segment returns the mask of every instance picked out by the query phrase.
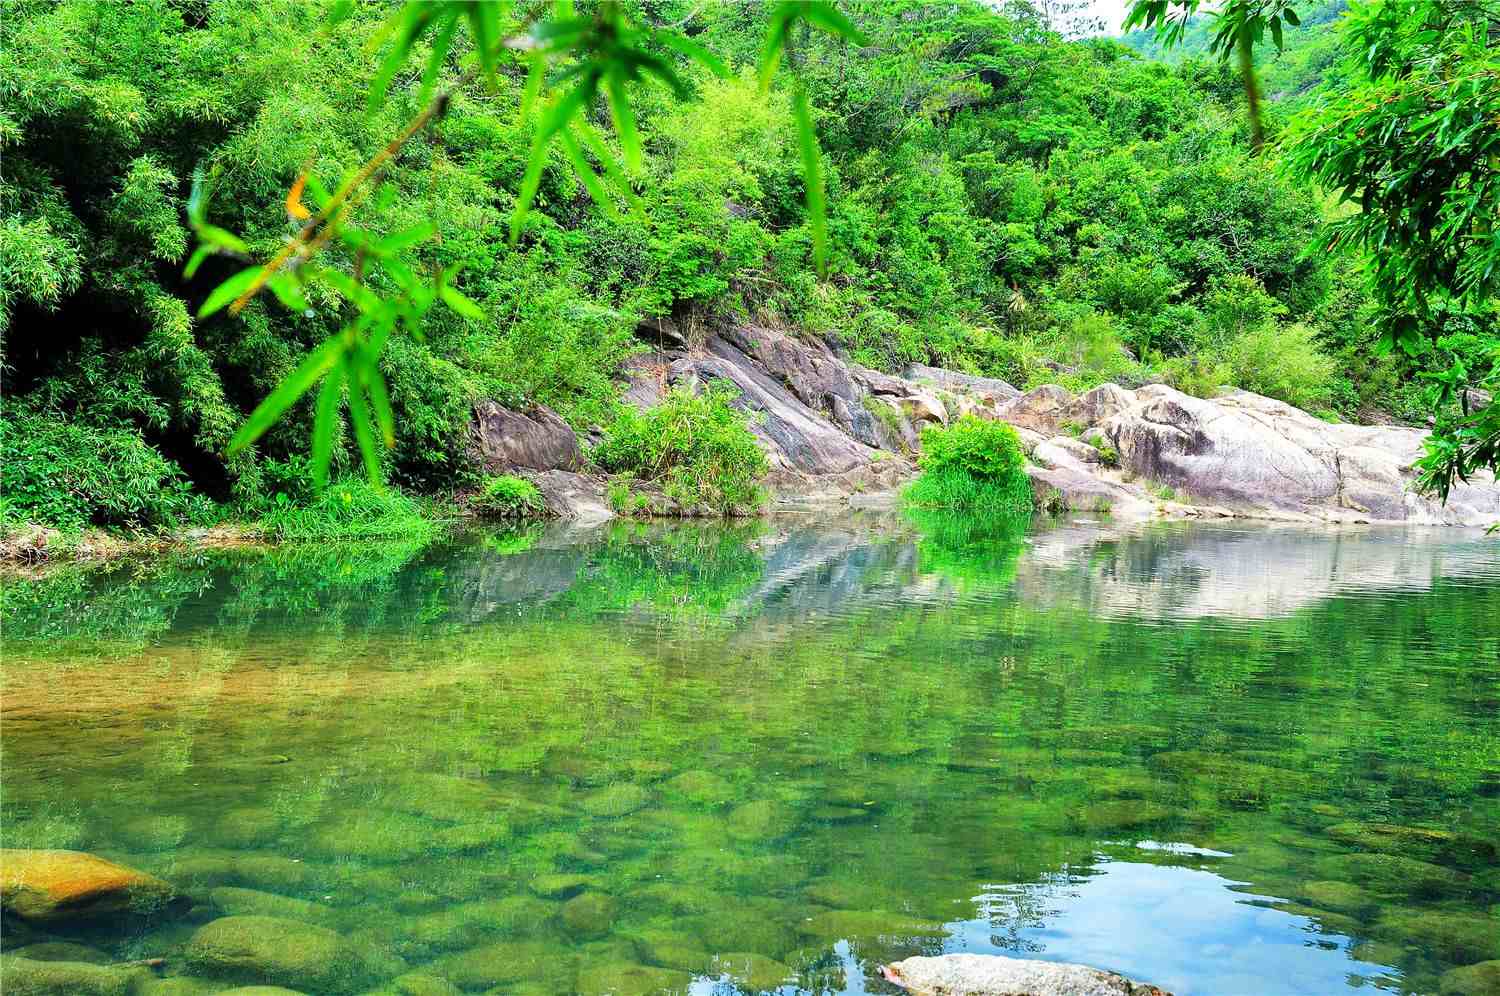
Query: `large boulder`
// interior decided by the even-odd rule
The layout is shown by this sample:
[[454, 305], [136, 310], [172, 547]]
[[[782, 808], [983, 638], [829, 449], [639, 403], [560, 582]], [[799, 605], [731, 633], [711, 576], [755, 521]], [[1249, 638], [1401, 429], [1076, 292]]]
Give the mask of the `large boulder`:
[[1156, 986], [1131, 980], [1120, 975], [1080, 965], [979, 954], [951, 954], [935, 957], [913, 957], [882, 967], [886, 978], [896, 985], [923, 996], [1171, 996]]
[[488, 472], [498, 473], [521, 469], [542, 471], [578, 469], [582, 461], [577, 437], [572, 428], [557, 414], [542, 405], [526, 411], [515, 411], [489, 401], [476, 404], [470, 431], [470, 450], [476, 462]]
[[216, 919], [196, 930], [183, 951], [187, 962], [203, 974], [238, 981], [285, 986], [312, 992], [348, 992], [365, 983], [368, 972], [357, 950], [336, 932], [330, 929], [280, 917], [252, 915], [234, 915]]
[[1416, 492], [1414, 462], [1421, 454], [1426, 432], [1413, 428], [1330, 424], [1281, 402], [1238, 390], [1211, 400], [1194, 398], [1161, 384], [1135, 391], [1136, 402], [1106, 419], [1101, 428], [1119, 454], [1121, 465], [1133, 473], [1184, 491], [1193, 498], [1225, 503], [1242, 512], [1275, 512], [1337, 521], [1358, 520], [1485, 526], [1500, 519], [1500, 490], [1490, 475], [1480, 474], [1454, 488], [1446, 505]]
[[0, 957], [0, 990], [8, 996], [128, 996], [137, 985], [149, 979], [151, 974], [148, 969], [105, 966], [86, 962], [43, 960], [8, 954]]
[[124, 914], [148, 915], [160, 913], [181, 902], [177, 892], [169, 883], [149, 874], [80, 851], [4, 849], [0, 851], [0, 907], [24, 919], [44, 923], [93, 919]]
[[1000, 403], [1013, 399], [1021, 395], [1021, 391], [1004, 380], [964, 374], [940, 368], [912, 363], [904, 369], [904, 377], [922, 383], [929, 383], [937, 387], [952, 391], [963, 392]]

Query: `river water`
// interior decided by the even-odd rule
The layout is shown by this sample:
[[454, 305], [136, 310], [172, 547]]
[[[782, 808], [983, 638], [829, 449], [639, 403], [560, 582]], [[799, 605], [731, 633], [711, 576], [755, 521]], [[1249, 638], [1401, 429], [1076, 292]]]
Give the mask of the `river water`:
[[[4, 846], [87, 850], [162, 876], [193, 898], [180, 916], [96, 925], [72, 936], [116, 960], [159, 958], [176, 994], [270, 981], [308, 992], [890, 992], [877, 966], [912, 954], [968, 951], [1085, 962], [1187, 994], [1495, 993], [1500, 940], [1500, 542], [1479, 532], [1163, 524], [1126, 529], [1086, 521], [1014, 531], [943, 519], [877, 515], [730, 525], [615, 525], [581, 533], [558, 527], [467, 533], [426, 547], [386, 544], [189, 555], [8, 581], [4, 609]], [[195, 934], [225, 915], [275, 917], [220, 927], [273, 932], [267, 963], [221, 964]], [[311, 943], [305, 923], [339, 934], [339, 972], [298, 979], [295, 954]], [[10, 923], [8, 951], [30, 936]]]

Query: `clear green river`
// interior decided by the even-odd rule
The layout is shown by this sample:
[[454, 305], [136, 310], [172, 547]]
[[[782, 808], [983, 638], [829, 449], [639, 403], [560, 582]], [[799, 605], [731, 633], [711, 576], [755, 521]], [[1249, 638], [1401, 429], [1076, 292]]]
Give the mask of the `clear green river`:
[[[1016, 531], [872, 512], [842, 519], [778, 518], [738, 526], [644, 524], [467, 532], [425, 547], [389, 544], [202, 553], [8, 579], [3, 595], [3, 845], [84, 850], [161, 876], [192, 898], [176, 915], [82, 927], [62, 938], [114, 961], [162, 959], [134, 991], [182, 996], [265, 982], [308, 993], [889, 993], [878, 966], [914, 954], [969, 951], [1088, 963], [1186, 994], [1500, 993], [1500, 539], [1479, 532], [1162, 524], [1132, 530], [1084, 521]], [[194, 934], [226, 915], [273, 936], [248, 939], [266, 962], [214, 963]], [[6, 951], [54, 940], [7, 920]], [[331, 931], [337, 958], [302, 957]]]

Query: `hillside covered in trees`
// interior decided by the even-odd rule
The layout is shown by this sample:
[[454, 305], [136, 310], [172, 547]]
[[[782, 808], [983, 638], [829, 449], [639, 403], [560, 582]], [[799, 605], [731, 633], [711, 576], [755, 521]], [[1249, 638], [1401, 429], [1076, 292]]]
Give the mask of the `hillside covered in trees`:
[[[371, 104], [391, 43], [387, 8], [281, 0], [19, 0], [1, 23], [0, 331], [4, 332], [4, 524], [161, 526], [260, 514], [315, 499], [307, 455], [316, 399], [310, 393], [250, 448], [228, 453], [236, 428], [306, 355], [349, 321], [351, 294], [259, 295], [238, 314], [197, 315], [217, 285], [251, 261], [270, 258], [301, 228], [302, 184], [332, 186], [402, 132], [435, 87], [449, 95], [434, 120], [383, 165], [351, 221], [394, 242], [329, 248], [330, 267], [376, 285], [400, 272], [443, 273], [464, 306], [427, 312], [413, 336], [391, 336], [379, 361], [398, 431], [382, 458], [386, 479], [408, 495], [443, 495], [477, 485], [465, 441], [476, 401], [548, 405], [580, 431], [607, 431], [622, 417], [621, 374], [643, 319], [669, 318], [688, 334], [747, 320], [826, 341], [858, 362], [889, 372], [917, 362], [1032, 386], [1167, 383], [1203, 397], [1231, 384], [1281, 399], [1330, 419], [1427, 424], [1436, 405], [1418, 371], [1462, 364], [1476, 384], [1490, 371], [1497, 308], [1455, 310], [1423, 353], [1381, 353], [1361, 254], [1317, 251], [1324, 225], [1352, 208], [1286, 172], [1273, 142], [1296, 114], [1340, 86], [1335, 2], [1312, 6], [1278, 58], [1262, 55], [1271, 145], [1252, 153], [1238, 73], [1189, 39], [1168, 56], [1141, 37], [1064, 40], [1030, 5], [880, 0], [840, 4], [862, 38], [794, 26], [768, 93], [755, 75], [771, 6], [642, 0], [626, 5], [631, 23], [676, 30], [723, 61], [722, 74], [691, 51], [662, 47], [655, 55], [681, 82], [632, 88], [640, 161], [624, 156], [629, 197], [581, 181], [614, 168], [614, 149], [552, 145], [518, 238], [510, 230], [537, 130], [523, 51], [487, 82], [465, 31], [454, 32], [428, 73], [428, 35], [392, 73], [387, 99]], [[807, 205], [807, 152], [795, 121], [798, 92], [810, 96], [826, 196], [828, 259], [820, 275]], [[194, 261], [192, 214], [244, 239], [243, 248]], [[623, 132], [617, 110], [603, 99], [583, 110], [610, 144]], [[359, 450], [335, 438], [334, 474], [357, 473]], [[518, 3], [503, 34], [522, 39], [538, 12]]]

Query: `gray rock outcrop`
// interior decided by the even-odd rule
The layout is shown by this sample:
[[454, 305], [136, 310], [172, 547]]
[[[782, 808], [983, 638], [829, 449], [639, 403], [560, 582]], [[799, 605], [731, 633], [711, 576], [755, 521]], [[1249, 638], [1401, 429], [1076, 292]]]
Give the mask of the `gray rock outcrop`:
[[[870, 501], [914, 477], [922, 427], [948, 424], [965, 415], [1002, 420], [1015, 427], [1031, 460], [1027, 471], [1041, 507], [1110, 514], [1119, 520], [1169, 516], [1228, 516], [1323, 522], [1367, 522], [1485, 526], [1500, 522], [1500, 486], [1484, 473], [1455, 485], [1446, 504], [1417, 492], [1414, 465], [1423, 452], [1425, 429], [1328, 423], [1279, 401], [1238, 390], [1203, 400], [1159, 384], [1133, 390], [1107, 383], [1076, 396], [1058, 385], [1043, 385], [1023, 393], [1004, 381], [912, 364], [898, 377], [855, 364], [822, 340], [755, 325], [725, 326], [695, 345], [666, 322], [645, 326], [641, 338], [652, 346], [627, 364], [625, 402], [644, 408], [657, 404], [675, 386], [697, 390], [717, 378], [733, 385], [772, 467], [767, 483], [780, 504], [788, 507]], [[595, 523], [611, 516], [602, 480], [578, 473], [584, 461], [578, 439], [562, 418], [544, 408], [520, 413], [488, 402], [477, 406], [471, 445], [475, 460], [489, 472], [521, 472], [538, 483], [553, 514]]]
[[1117, 974], [1075, 964], [1013, 958], [999, 955], [950, 954], [934, 957], [912, 957], [883, 967], [883, 971], [889, 981], [921, 996], [1172, 996], [1164, 990], [1150, 984], [1134, 981]]

